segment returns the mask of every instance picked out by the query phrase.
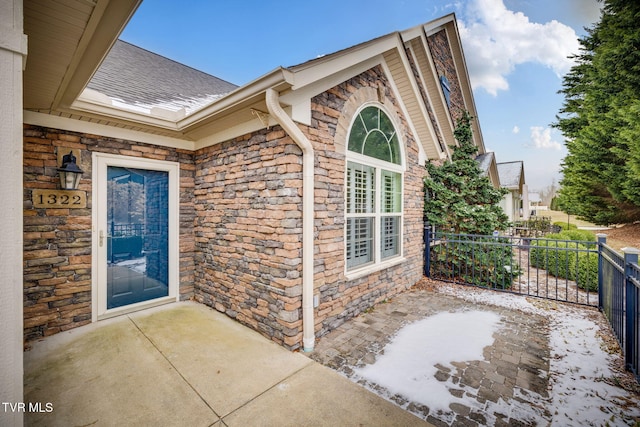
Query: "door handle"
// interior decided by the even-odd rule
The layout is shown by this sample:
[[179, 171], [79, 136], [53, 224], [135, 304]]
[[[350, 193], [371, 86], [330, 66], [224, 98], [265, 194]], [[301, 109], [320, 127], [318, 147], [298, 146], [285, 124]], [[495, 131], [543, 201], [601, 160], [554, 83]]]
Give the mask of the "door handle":
[[99, 232], [99, 246], [101, 247], [103, 246], [104, 236], [104, 232], [105, 231], [101, 230]]

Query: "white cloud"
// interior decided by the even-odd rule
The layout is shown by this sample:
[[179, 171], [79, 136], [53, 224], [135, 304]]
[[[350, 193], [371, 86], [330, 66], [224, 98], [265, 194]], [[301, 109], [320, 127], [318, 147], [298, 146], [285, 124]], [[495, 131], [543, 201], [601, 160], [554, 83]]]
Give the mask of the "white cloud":
[[512, 130], [512, 133], [517, 134], [520, 132], [520, 128], [516, 125]]
[[602, 5], [600, 2], [596, 1], [574, 0], [568, 0], [568, 6], [570, 10], [574, 15], [587, 22], [593, 23], [599, 20]]
[[556, 141], [552, 140], [551, 132], [551, 128], [545, 128], [537, 126], [534, 126], [530, 128], [531, 130], [531, 139], [533, 143], [534, 148], [541, 149], [548, 149], [561, 150], [563, 145]]
[[505, 7], [503, 0], [471, 0], [462, 12], [463, 18], [458, 23], [473, 88], [483, 88], [490, 94], [496, 96], [499, 90], [506, 90], [510, 87], [506, 78], [518, 64], [530, 62], [538, 63], [550, 68], [559, 76], [565, 74], [574, 63], [568, 56], [579, 51], [578, 37], [572, 28], [555, 20], [543, 24], [531, 22], [523, 13], [509, 10]]

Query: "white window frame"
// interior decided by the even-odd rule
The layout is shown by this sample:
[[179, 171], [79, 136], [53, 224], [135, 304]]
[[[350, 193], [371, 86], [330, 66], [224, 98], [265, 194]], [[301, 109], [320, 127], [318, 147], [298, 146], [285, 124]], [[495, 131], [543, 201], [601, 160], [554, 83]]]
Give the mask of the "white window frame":
[[[403, 141], [397, 131], [399, 127], [390, 113], [381, 105], [376, 103], [367, 103], [358, 110], [352, 119], [347, 136], [347, 142], [345, 152], [345, 220], [344, 232], [345, 250], [345, 275], [348, 281], [400, 264], [405, 261], [403, 240], [404, 236], [404, 175], [406, 170]], [[373, 106], [384, 112], [391, 121], [396, 131], [400, 148], [400, 156], [401, 164], [395, 164], [348, 150], [348, 141], [354, 121], [358, 119], [361, 111], [368, 106]], [[346, 210], [349, 184], [347, 180], [347, 170], [350, 162], [375, 168], [375, 185], [374, 212], [366, 214], [350, 213]], [[365, 217], [374, 217], [373, 232], [373, 261], [362, 265], [349, 268], [347, 264], [347, 247], [348, 241], [347, 226], [349, 218], [362, 218]], [[382, 212], [383, 189], [382, 174], [383, 170], [400, 174], [401, 185], [400, 200], [400, 213], [388, 213]], [[399, 217], [399, 226], [400, 234], [398, 240], [399, 249], [397, 255], [382, 259], [382, 238], [381, 231], [382, 217], [395, 216]]]

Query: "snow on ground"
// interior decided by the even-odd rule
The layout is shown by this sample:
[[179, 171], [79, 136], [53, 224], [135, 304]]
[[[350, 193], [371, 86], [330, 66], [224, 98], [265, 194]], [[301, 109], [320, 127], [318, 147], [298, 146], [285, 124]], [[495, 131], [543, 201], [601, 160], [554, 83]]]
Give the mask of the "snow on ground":
[[[554, 317], [554, 322], [551, 326], [550, 344], [552, 355], [550, 363], [552, 392], [551, 396], [552, 400], [551, 404], [554, 409], [553, 425], [561, 426], [576, 425], [586, 425], [599, 426], [611, 421], [614, 426], [616, 420], [620, 421], [616, 402], [620, 402], [630, 394], [600, 380], [613, 375], [609, 367], [611, 355], [603, 351], [601, 340], [597, 337], [598, 325], [576, 312], [568, 312]], [[640, 416], [640, 412], [637, 407], [629, 415]]]
[[128, 267], [130, 269], [142, 274], [146, 274], [146, 256], [141, 258], [137, 258], [118, 262], [115, 265]]
[[457, 402], [462, 403], [462, 399], [454, 397], [447, 389], [453, 385], [439, 381], [435, 377], [437, 370], [436, 363], [454, 369], [450, 362], [454, 360], [478, 360], [483, 358], [483, 348], [492, 344], [494, 340], [492, 335], [499, 328], [500, 318], [497, 314], [484, 311], [470, 311], [455, 313], [443, 312], [408, 325], [402, 329], [385, 349], [384, 353], [374, 364], [353, 370], [356, 374], [367, 380], [383, 386], [393, 394], [399, 394], [414, 402], [424, 404], [435, 410], [449, 411], [449, 404]]
[[386, 346], [383, 353], [373, 364], [360, 368], [354, 368], [355, 380], [362, 379], [369, 388], [396, 402], [394, 396], [401, 395], [406, 403], [403, 407], [408, 408], [411, 402], [424, 405], [439, 412], [440, 417], [447, 411], [452, 403], [461, 403], [472, 409], [482, 410], [487, 416], [487, 423], [492, 424], [496, 420], [491, 414], [497, 410], [509, 417], [536, 425], [569, 426], [634, 425], [631, 419], [640, 417], [640, 405], [629, 392], [602, 381], [616, 376], [610, 368], [618, 355], [613, 355], [604, 350], [606, 346], [598, 333], [600, 328], [590, 314], [600, 314], [589, 309], [558, 304], [551, 301], [527, 298], [516, 295], [469, 288], [442, 286], [439, 291], [474, 303], [498, 306], [547, 317], [550, 321], [550, 389], [548, 398], [537, 395], [522, 396], [517, 386], [514, 395], [530, 402], [530, 406], [510, 403], [500, 399], [497, 403], [487, 402], [483, 409], [478, 401], [463, 394], [458, 399], [448, 391], [460, 388], [450, 381], [439, 381], [434, 378], [437, 364], [451, 368], [452, 362], [483, 360], [482, 349], [494, 343], [492, 336], [500, 327], [500, 317], [496, 314], [484, 311], [466, 311], [454, 313], [440, 313], [404, 327]]

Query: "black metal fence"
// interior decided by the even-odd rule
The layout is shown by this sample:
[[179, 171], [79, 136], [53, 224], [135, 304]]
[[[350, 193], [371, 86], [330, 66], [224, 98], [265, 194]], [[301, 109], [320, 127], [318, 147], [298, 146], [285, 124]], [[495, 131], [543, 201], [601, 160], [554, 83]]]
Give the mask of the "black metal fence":
[[425, 276], [435, 279], [460, 284], [470, 285], [541, 298], [597, 307], [606, 315], [623, 350], [627, 367], [640, 382], [640, 269], [637, 249], [627, 250], [623, 257], [606, 244], [606, 237], [599, 235], [597, 242], [575, 241], [514, 236], [456, 234], [439, 232], [430, 227], [425, 227]]
[[635, 374], [640, 382], [640, 268], [638, 264], [638, 253], [636, 249], [626, 250], [622, 256], [606, 244], [606, 238], [599, 237], [600, 254], [599, 269], [599, 280], [600, 308], [608, 319], [623, 351], [625, 358], [626, 367]]
[[625, 301], [625, 262], [624, 257], [620, 255], [610, 247], [603, 243], [601, 246], [601, 251], [599, 273], [600, 277], [599, 280], [602, 285], [599, 290], [602, 311], [608, 319], [619, 342], [624, 342], [624, 329], [625, 317], [624, 313]]
[[111, 236], [116, 237], [141, 236], [144, 234], [145, 224], [139, 223], [127, 223], [121, 224], [111, 223]]
[[518, 236], [496, 236], [458, 234], [438, 232], [429, 227], [425, 229], [425, 275], [434, 279], [455, 283], [484, 287], [507, 292], [598, 307], [598, 255], [597, 242], [575, 241], [535, 238]]
[[626, 310], [626, 329], [627, 331], [625, 343], [625, 359], [627, 363], [627, 368], [636, 375], [636, 379], [640, 382], [640, 267], [637, 263], [637, 253], [636, 255], [636, 262], [629, 264], [629, 275], [627, 279], [627, 298], [625, 312]]

